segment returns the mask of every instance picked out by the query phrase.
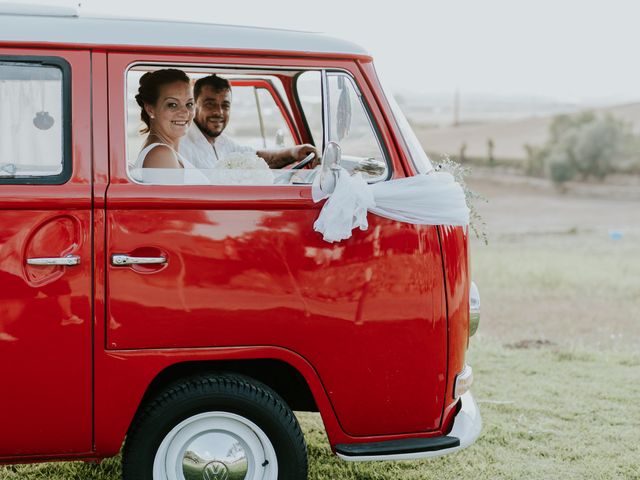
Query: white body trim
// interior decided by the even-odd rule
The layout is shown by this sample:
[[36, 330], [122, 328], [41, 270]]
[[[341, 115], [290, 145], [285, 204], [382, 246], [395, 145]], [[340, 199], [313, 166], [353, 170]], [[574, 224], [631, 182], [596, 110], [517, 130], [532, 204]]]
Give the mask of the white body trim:
[[30, 15], [20, 14], [16, 9], [0, 4], [0, 42], [65, 43], [78, 45], [175, 47], [215, 49], [222, 49], [346, 54], [351, 55], [369, 55], [364, 49], [356, 44], [317, 33], [253, 27], [221, 25], [190, 22], [176, 22], [156, 20], [78, 17], [61, 15], [55, 16], [53, 11], [34, 12]]
[[0, 2], [0, 14], [20, 15], [43, 16], [78, 16], [79, 12], [77, 8], [72, 6], [59, 6], [36, 4], [27, 4], [12, 2]]
[[346, 456], [338, 453], [338, 456], [345, 461], [354, 461], [405, 460], [429, 458], [441, 456], [459, 451], [473, 444], [479, 436], [482, 429], [482, 421], [479, 409], [470, 391], [461, 396], [462, 405], [460, 410], [456, 416], [452, 429], [448, 436], [457, 437], [460, 441], [460, 446], [434, 451], [392, 455], [368, 456]]

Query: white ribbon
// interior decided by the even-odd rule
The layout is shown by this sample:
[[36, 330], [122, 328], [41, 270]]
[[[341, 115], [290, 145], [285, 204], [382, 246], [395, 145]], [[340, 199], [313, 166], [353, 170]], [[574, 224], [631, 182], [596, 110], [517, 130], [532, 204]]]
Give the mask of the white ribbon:
[[390, 219], [413, 224], [428, 225], [455, 225], [464, 226], [469, 224], [469, 212], [462, 187], [455, 180], [452, 175], [446, 172], [434, 172], [368, 185], [359, 173], [351, 177], [344, 168], [336, 169], [334, 178], [317, 176], [312, 186], [312, 199], [316, 202], [329, 197], [314, 225], [314, 230], [320, 232], [326, 242], [335, 242], [350, 238], [353, 229], [357, 227], [364, 231], [368, 228], [367, 211]]

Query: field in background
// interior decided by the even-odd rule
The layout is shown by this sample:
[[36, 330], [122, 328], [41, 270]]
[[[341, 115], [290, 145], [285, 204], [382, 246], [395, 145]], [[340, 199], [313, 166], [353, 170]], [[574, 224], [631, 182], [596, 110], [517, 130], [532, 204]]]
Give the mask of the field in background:
[[[459, 156], [462, 145], [466, 144], [465, 154], [468, 158], [483, 159], [488, 157], [488, 142], [490, 138], [493, 143], [493, 155], [500, 163], [518, 165], [526, 158], [526, 151], [523, 145], [540, 146], [544, 144], [548, 136], [549, 126], [554, 115], [562, 113], [575, 113], [581, 109], [573, 105], [548, 105], [535, 111], [523, 104], [507, 105], [492, 114], [486, 111], [476, 113], [470, 112], [465, 114], [464, 109], [460, 114], [458, 127], [453, 125], [454, 117], [452, 111], [448, 111], [446, 115], [423, 108], [403, 106], [414, 129], [425, 150], [437, 159], [442, 155]], [[608, 107], [596, 107], [591, 110], [604, 115], [610, 115], [629, 123], [636, 134], [640, 134], [640, 103]], [[530, 111], [533, 115], [524, 115]]]
[[483, 326], [483, 333], [506, 342], [536, 340], [549, 341], [557, 345], [606, 349], [630, 348], [640, 354], [640, 193], [640, 189], [613, 189], [605, 185], [591, 185], [589, 190], [559, 195], [547, 182], [525, 183], [509, 183], [506, 176], [492, 177], [486, 174], [470, 181], [471, 187], [488, 199], [487, 203], [477, 202], [478, 209], [486, 222], [489, 235], [489, 246], [474, 241], [472, 251], [473, 275], [480, 287], [487, 322]]

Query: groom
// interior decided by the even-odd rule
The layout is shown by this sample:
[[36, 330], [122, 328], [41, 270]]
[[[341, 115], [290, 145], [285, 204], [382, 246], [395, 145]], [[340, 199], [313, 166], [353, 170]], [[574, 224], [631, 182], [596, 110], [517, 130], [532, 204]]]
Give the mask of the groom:
[[298, 145], [293, 147], [274, 150], [256, 150], [250, 147], [238, 144], [223, 132], [229, 121], [231, 108], [232, 98], [231, 86], [228, 80], [214, 74], [196, 80], [194, 88], [195, 110], [194, 122], [189, 129], [186, 136], [182, 139], [179, 147], [180, 153], [198, 168], [205, 169], [212, 168], [215, 163], [231, 153], [240, 152], [254, 153], [265, 160], [271, 169], [277, 169], [301, 160], [311, 153], [317, 154], [315, 147], [308, 144]]

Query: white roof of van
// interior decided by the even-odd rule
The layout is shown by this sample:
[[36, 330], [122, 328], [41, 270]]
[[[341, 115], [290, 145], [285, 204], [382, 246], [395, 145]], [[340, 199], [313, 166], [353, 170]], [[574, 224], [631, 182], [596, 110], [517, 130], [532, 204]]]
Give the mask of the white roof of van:
[[367, 51], [353, 43], [317, 33], [265, 28], [208, 24], [200, 23], [102, 17], [98, 18], [81, 16], [72, 8], [23, 6], [17, 3], [0, 3], [0, 42], [11, 42], [114, 46], [189, 47], [199, 49], [222, 49], [320, 53], [354, 55], [368, 55]]

